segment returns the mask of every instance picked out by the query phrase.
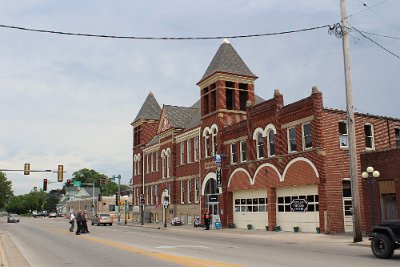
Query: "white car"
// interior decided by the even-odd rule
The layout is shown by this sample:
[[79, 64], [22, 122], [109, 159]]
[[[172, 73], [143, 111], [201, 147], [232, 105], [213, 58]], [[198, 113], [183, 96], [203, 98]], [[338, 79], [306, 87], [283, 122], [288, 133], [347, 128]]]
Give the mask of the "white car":
[[48, 216], [50, 218], [56, 218], [58, 216], [56, 212], [50, 212]]

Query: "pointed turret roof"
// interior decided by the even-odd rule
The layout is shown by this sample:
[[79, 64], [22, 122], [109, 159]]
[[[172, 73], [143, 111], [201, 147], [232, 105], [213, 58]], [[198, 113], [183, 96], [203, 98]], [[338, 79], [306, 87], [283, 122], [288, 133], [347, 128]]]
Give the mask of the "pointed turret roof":
[[161, 108], [157, 101], [152, 92], [150, 92], [136, 117], [134, 121], [137, 121], [138, 119], [159, 120], [161, 112]]
[[206, 71], [199, 83], [213, 74], [218, 72], [227, 73], [257, 78], [257, 76], [250, 71], [250, 70], [236, 51], [226, 38], [219, 48]]

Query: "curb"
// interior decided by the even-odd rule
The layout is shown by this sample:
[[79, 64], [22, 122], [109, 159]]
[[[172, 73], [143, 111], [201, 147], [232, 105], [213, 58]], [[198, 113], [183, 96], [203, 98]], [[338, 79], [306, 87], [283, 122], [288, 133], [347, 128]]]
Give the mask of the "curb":
[[8, 267], [9, 265], [6, 257], [5, 252], [3, 248], [3, 238], [6, 234], [5, 232], [1, 231], [0, 232], [0, 266], [4, 267]]

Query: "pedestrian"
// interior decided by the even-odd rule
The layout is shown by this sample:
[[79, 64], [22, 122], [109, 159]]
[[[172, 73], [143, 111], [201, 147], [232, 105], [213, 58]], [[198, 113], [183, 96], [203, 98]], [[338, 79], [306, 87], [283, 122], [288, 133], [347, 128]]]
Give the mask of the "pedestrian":
[[87, 223], [87, 219], [86, 210], [82, 215], [82, 233], [89, 233]]
[[206, 228], [205, 230], [209, 230], [210, 222], [210, 215], [208, 209], [204, 212], [204, 216], [203, 217]]
[[74, 231], [74, 223], [75, 217], [72, 211], [70, 214], [70, 216], [69, 220], [70, 226], [69, 231], [72, 232]]
[[82, 213], [83, 212], [79, 211], [76, 216], [77, 227], [76, 234], [76, 235], [80, 235], [80, 233], [82, 230]]

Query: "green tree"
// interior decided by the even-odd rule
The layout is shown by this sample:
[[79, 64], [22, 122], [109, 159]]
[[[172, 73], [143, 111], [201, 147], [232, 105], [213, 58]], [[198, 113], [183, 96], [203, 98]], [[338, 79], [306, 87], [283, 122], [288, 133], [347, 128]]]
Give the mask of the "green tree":
[[26, 199], [26, 205], [30, 211], [39, 210], [37, 211], [42, 210], [44, 209], [44, 205], [47, 193], [43, 191], [34, 189], [29, 194], [25, 195]]
[[26, 195], [21, 195], [17, 196], [13, 196], [7, 206], [7, 211], [11, 213], [24, 214], [29, 212], [29, 207], [26, 199]]
[[56, 211], [56, 206], [59, 202], [61, 194], [61, 191], [59, 190], [51, 190], [46, 196], [45, 202], [44, 204], [44, 208], [45, 210]]
[[85, 168], [83, 169], [82, 169], [73, 173], [72, 176], [71, 182], [73, 183], [75, 181], [79, 181], [82, 183], [95, 183], [95, 186], [99, 186], [101, 178], [105, 178], [108, 179], [108, 177], [106, 175], [99, 173], [96, 171], [92, 169], [89, 169]]
[[12, 197], [13, 195], [12, 186], [12, 182], [7, 180], [7, 179], [6, 175], [2, 172], [0, 172], [0, 210], [6, 209], [5, 208], [6, 206]]

